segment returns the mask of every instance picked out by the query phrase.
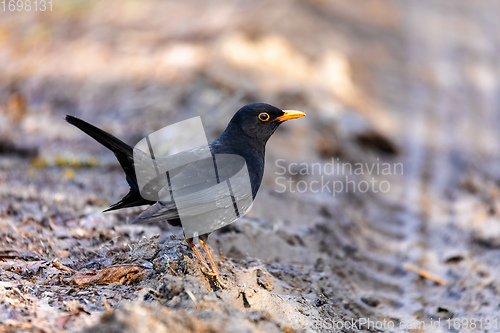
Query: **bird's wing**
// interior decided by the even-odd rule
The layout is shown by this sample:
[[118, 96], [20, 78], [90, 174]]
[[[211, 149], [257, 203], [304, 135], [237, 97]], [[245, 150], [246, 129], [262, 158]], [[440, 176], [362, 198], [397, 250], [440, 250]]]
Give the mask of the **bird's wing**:
[[163, 190], [168, 187], [170, 180], [176, 175], [182, 172], [190, 163], [195, 162], [200, 159], [207, 159], [212, 157], [208, 146], [202, 146], [172, 155], [168, 156], [162, 156], [154, 158], [149, 154], [138, 149], [134, 149], [134, 166], [139, 190], [142, 197], [148, 200], [155, 201], [164, 200], [161, 195], [165, 194]]
[[179, 218], [178, 212], [174, 202], [157, 202], [149, 207], [144, 211], [135, 219], [130, 223], [134, 224], [149, 223], [180, 219]]
[[170, 186], [163, 187], [159, 192], [165, 201], [155, 204], [141, 214], [133, 223], [141, 223], [180, 218], [186, 234], [186, 229], [201, 234], [206, 228], [209, 232], [232, 222], [247, 211], [252, 202], [250, 179], [244, 158], [238, 155], [226, 154], [215, 154], [215, 160], [211, 157], [198, 160], [172, 170], [172, 176], [170, 180]]
[[203, 147], [199, 147], [169, 156], [152, 159], [150, 155], [140, 150], [134, 150], [134, 164], [140, 192], [142, 197], [148, 200], [157, 201], [172, 201], [171, 191], [178, 197], [190, 194], [213, 186], [237, 174], [245, 165], [245, 159], [239, 155], [231, 154], [212, 154], [208, 145]]

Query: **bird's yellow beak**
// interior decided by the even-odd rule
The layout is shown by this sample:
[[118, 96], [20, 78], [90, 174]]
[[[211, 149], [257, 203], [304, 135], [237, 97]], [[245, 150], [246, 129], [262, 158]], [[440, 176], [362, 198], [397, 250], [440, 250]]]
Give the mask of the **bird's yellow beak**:
[[284, 114], [281, 116], [276, 118], [275, 120], [280, 121], [284, 121], [288, 120], [302, 117], [307, 115], [303, 112], [294, 110], [283, 110]]

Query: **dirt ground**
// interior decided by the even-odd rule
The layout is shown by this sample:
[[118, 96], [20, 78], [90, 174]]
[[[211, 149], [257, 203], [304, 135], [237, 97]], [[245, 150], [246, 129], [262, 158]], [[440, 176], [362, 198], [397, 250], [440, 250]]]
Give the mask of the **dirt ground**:
[[[0, 12], [0, 332], [500, 332], [500, 134], [499, 6], [497, 1], [440, 0], [436, 1], [343, 0], [267, 1], [53, 1], [52, 12]], [[182, 231], [164, 224], [136, 225], [129, 224], [145, 207], [101, 213], [127, 193], [127, 184], [113, 154], [63, 120], [66, 113], [83, 118], [133, 145], [145, 135], [177, 121], [201, 115], [208, 139], [216, 138], [239, 107], [252, 102], [266, 102], [284, 109], [304, 110], [308, 116], [282, 125], [267, 145], [265, 179], [250, 214], [211, 235], [209, 242], [228, 289], [220, 289], [206, 276], [182, 236]], [[332, 165], [376, 167], [361, 174], [329, 171]], [[365, 192], [360, 184], [378, 183]]]

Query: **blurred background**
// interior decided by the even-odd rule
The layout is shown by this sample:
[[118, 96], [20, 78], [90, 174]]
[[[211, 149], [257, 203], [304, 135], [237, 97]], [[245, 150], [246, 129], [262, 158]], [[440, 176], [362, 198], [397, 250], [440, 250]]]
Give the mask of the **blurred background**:
[[[125, 195], [127, 186], [114, 155], [64, 121], [65, 114], [75, 115], [110, 132], [132, 145], [149, 133], [181, 120], [200, 115], [210, 140], [220, 134], [236, 110], [247, 103], [266, 102], [283, 109], [303, 110], [308, 117], [284, 123], [267, 145], [265, 181], [249, 217], [211, 238], [211, 246], [220, 250], [233, 266], [247, 268], [257, 259], [273, 277], [277, 295], [288, 295], [292, 310], [278, 307], [266, 320], [285, 330], [290, 320], [313, 321], [317, 318], [384, 318], [399, 321], [468, 318], [495, 318], [499, 306], [500, 242], [500, 172], [499, 139], [500, 67], [499, 2], [490, 0], [393, 1], [389, 0], [199, 1], [110, 1], [52, 0], [52, 11], [0, 11], [0, 250], [37, 251], [51, 259], [57, 258], [75, 270], [103, 266], [109, 249], [139, 238], [160, 233], [162, 242], [180, 231], [163, 226], [131, 227], [126, 225], [140, 210], [103, 215], [99, 212]], [[355, 181], [375, 179], [390, 182], [389, 193], [313, 191], [277, 191], [278, 158], [287, 168], [286, 178], [296, 181], [343, 180], [345, 175], [295, 174], [308, 165], [333, 161], [340, 163], [403, 163], [403, 174], [351, 175]], [[300, 296], [310, 300], [311, 317], [305, 318]], [[69, 233], [64, 243], [51, 226]], [[93, 251], [93, 266], [80, 262]], [[67, 230], [80, 227], [78, 237]], [[42, 294], [34, 292], [31, 296], [42, 300]], [[210, 324], [200, 319], [202, 327]]]

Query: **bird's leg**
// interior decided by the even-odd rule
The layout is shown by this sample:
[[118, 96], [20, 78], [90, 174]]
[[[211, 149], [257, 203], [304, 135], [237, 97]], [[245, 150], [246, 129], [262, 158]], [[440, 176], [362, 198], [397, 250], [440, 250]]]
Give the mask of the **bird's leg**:
[[208, 257], [210, 264], [212, 273], [205, 272], [209, 275], [213, 277], [216, 282], [220, 287], [224, 289], [228, 287], [221, 281], [219, 271], [216, 265], [208, 247], [206, 243], [207, 242], [200, 238], [200, 243], [203, 247]]
[[209, 270], [211, 269], [201, 254], [196, 247], [196, 246], [194, 243], [192, 238], [185, 238], [185, 240], [191, 248], [204, 267]]

